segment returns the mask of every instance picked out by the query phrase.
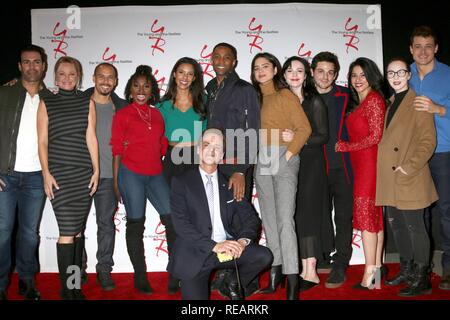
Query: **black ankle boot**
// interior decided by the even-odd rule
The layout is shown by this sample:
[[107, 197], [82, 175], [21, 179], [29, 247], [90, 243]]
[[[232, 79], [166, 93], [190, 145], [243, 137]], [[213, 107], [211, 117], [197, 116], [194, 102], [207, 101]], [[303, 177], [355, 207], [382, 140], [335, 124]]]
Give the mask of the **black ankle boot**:
[[[74, 252], [75, 250], [74, 257], [74, 265], [78, 266], [80, 270], [81, 273], [83, 269], [82, 263], [82, 259], [85, 245], [85, 238], [86, 237], [83, 236], [79, 237], [75, 237], [74, 242]], [[73, 289], [73, 294], [75, 299], [78, 300], [85, 300], [86, 298], [82, 291], [80, 285], [80, 289]]]
[[[175, 229], [174, 229], [172, 221], [171, 216], [170, 214], [166, 214], [160, 216], [161, 223], [165, 226], [166, 234], [167, 246], [169, 254], [169, 258], [170, 260], [170, 255], [172, 251], [176, 237]], [[178, 292], [180, 288], [180, 283], [179, 279], [176, 278], [169, 274], [168, 289], [167, 288], [168, 294], [174, 294]]]
[[73, 243], [69, 244], [61, 244], [57, 243], [57, 261], [58, 265], [61, 288], [60, 296], [62, 300], [75, 300], [73, 289], [68, 287], [68, 283], [69, 274], [67, 273], [68, 267], [73, 265], [74, 261], [74, 249], [75, 245]]
[[396, 286], [407, 282], [409, 277], [411, 277], [412, 274], [414, 269], [414, 265], [412, 260], [406, 260], [402, 258], [400, 258], [400, 269], [399, 273], [392, 278], [385, 281], [385, 284], [389, 286]]
[[277, 289], [280, 284], [284, 287], [284, 283], [285, 277], [282, 273], [282, 268], [281, 264], [276, 266], [272, 266], [270, 271], [269, 278], [269, 283], [267, 287], [261, 290], [260, 289], [260, 293], [267, 294], [274, 293]]
[[147, 294], [151, 294], [153, 291], [148, 281], [147, 276], [143, 238], [145, 218], [136, 220], [132, 219], [127, 219], [126, 228], [126, 240], [127, 250], [135, 272], [134, 277], [134, 285], [137, 290], [143, 293]]
[[289, 300], [298, 300], [299, 286], [299, 275], [297, 274], [290, 274], [288, 275], [287, 276], [287, 282], [286, 299]]
[[414, 267], [414, 272], [412, 276], [408, 286], [399, 292], [399, 296], [406, 297], [412, 297], [427, 294], [431, 294], [432, 290], [431, 282], [430, 277], [430, 270], [429, 266], [419, 265], [416, 264]]

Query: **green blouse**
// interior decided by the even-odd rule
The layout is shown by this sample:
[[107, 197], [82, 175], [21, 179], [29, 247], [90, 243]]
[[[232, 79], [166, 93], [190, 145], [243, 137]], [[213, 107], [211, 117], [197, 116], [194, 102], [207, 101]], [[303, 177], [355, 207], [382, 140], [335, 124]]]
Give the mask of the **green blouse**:
[[173, 105], [172, 101], [167, 100], [157, 104], [156, 106], [163, 116], [165, 124], [165, 134], [170, 142], [197, 142], [200, 137], [202, 132], [206, 129], [207, 120], [200, 121], [200, 115], [196, 113], [192, 105], [187, 111], [183, 112]]

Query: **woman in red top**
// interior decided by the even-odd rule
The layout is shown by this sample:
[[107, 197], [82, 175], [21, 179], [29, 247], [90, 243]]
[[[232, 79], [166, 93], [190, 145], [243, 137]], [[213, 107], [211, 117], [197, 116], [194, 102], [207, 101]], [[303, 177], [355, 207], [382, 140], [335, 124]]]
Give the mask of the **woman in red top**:
[[127, 213], [126, 236], [127, 249], [134, 269], [134, 285], [140, 292], [149, 294], [153, 291], [147, 279], [143, 239], [146, 205], [147, 198], [158, 212], [166, 229], [166, 234], [174, 233], [170, 217], [170, 192], [169, 187], [162, 173], [162, 156], [166, 153], [168, 142], [164, 134], [164, 122], [159, 110], [151, 106], [159, 100], [159, 95], [156, 81], [149, 66], [140, 65], [128, 81], [125, 90], [125, 96], [130, 104], [117, 112], [113, 119], [111, 143], [114, 160], [113, 168], [114, 186], [117, 198], [122, 199]]
[[336, 145], [336, 152], [350, 152], [350, 157], [354, 174], [354, 180], [353, 193], [354, 197], [353, 212], [353, 225], [355, 229], [361, 230], [362, 234], [365, 262], [365, 269], [362, 281], [353, 287], [357, 289], [368, 289], [373, 287], [376, 272], [386, 273], [385, 267], [382, 268], [382, 258], [384, 234], [382, 207], [375, 205], [377, 160], [377, 146], [381, 139], [384, 125], [385, 103], [381, 90], [383, 77], [377, 66], [372, 60], [365, 58], [359, 58], [350, 65], [348, 77], [348, 82], [352, 98], [350, 113], [346, 119], [350, 142], [338, 141]]

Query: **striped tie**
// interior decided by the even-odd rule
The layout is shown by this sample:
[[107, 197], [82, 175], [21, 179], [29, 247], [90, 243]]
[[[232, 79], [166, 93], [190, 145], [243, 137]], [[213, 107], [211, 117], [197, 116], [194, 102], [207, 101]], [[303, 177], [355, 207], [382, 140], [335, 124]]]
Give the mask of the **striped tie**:
[[214, 232], [214, 195], [212, 177], [214, 176], [210, 175], [206, 175], [207, 179], [206, 188], [206, 192], [208, 203], [211, 220], [211, 224], [213, 229], [212, 235], [212, 239], [213, 238]]

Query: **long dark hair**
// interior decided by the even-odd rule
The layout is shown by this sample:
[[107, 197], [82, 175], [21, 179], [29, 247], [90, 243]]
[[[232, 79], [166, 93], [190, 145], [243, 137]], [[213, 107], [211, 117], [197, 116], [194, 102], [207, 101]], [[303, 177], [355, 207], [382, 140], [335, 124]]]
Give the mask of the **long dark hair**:
[[197, 61], [189, 57], [183, 57], [178, 60], [175, 64], [170, 74], [170, 78], [167, 89], [166, 94], [162, 97], [161, 101], [171, 100], [174, 105], [176, 104], [177, 90], [177, 86], [174, 80], [174, 75], [181, 64], [188, 64], [192, 66], [194, 70], [194, 79], [189, 88], [193, 101], [193, 107], [195, 112], [200, 116], [201, 120], [204, 120], [206, 116], [206, 111], [204, 103], [205, 99], [204, 92], [203, 71], [201, 67]]
[[347, 77], [348, 82], [348, 86], [350, 90], [350, 99], [348, 107], [348, 112], [353, 112], [361, 102], [358, 95], [356, 91], [351, 84], [351, 75], [353, 70], [355, 66], [360, 66], [364, 73], [366, 79], [371, 89], [377, 92], [384, 98], [383, 90], [384, 80], [383, 76], [375, 62], [369, 59], [364, 57], [358, 58], [350, 64], [349, 71]]
[[264, 58], [268, 60], [277, 71], [273, 78], [274, 85], [276, 91], [289, 87], [284, 80], [282, 72], [282, 68], [280, 63], [278, 59], [272, 54], [267, 52], [262, 52], [264, 53], [259, 53], [255, 55], [252, 61], [251, 66], [251, 81], [257, 92], [261, 102], [262, 100], [262, 93], [259, 84], [256, 79], [254, 70], [255, 62], [258, 58]]
[[[299, 62], [304, 66], [306, 78], [302, 87], [302, 93], [304, 98], [311, 97], [318, 94], [317, 90], [315, 86], [313, 78], [311, 74], [311, 67], [308, 61], [308, 60], [305, 59], [301, 57], [296, 56], [292, 56], [285, 61], [283, 65], [282, 70], [283, 77], [284, 77], [286, 70], [292, 66], [292, 62], [294, 61], [298, 61]], [[285, 80], [287, 83], [286, 79]]]
[[131, 86], [133, 82], [136, 79], [141, 76], [145, 77], [151, 85], [151, 97], [147, 103], [153, 105], [160, 101], [160, 97], [159, 90], [156, 79], [152, 73], [152, 68], [147, 65], [139, 65], [136, 69], [135, 73], [131, 76], [126, 85], [124, 92], [125, 97], [128, 102], [132, 103], [131, 92]]

